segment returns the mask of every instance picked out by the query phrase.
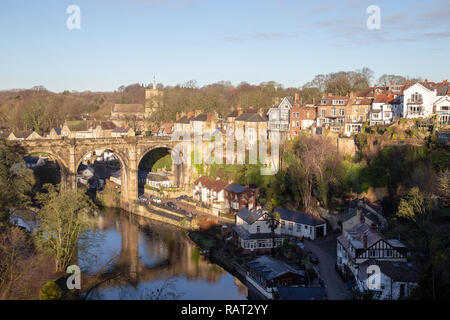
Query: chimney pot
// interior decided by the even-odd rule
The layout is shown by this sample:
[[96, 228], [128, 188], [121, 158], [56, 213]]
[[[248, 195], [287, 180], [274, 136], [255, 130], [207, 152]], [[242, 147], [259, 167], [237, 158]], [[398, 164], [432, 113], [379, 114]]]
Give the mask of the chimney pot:
[[364, 249], [366, 249], [368, 245], [367, 240], [367, 234], [366, 233], [363, 235]]

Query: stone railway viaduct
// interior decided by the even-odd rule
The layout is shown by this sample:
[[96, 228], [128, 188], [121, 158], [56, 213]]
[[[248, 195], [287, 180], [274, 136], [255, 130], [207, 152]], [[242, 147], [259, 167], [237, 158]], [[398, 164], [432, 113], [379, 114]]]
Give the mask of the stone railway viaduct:
[[[148, 137], [133, 137], [111, 138], [81, 139], [42, 139], [17, 141], [24, 149], [26, 153], [43, 153], [47, 154], [58, 163], [61, 173], [61, 184], [63, 188], [77, 189], [76, 179], [77, 169], [85, 156], [98, 150], [106, 150], [111, 151], [121, 164], [121, 207], [126, 210], [131, 211], [133, 201], [138, 199], [138, 170], [139, 164], [143, 157], [149, 152], [158, 148], [165, 148], [171, 151], [182, 141], [172, 141], [170, 137], [159, 137], [152, 136]], [[178, 187], [185, 187], [191, 183], [191, 172], [192, 168], [190, 164], [183, 163], [179, 165], [173, 164], [172, 169]]]

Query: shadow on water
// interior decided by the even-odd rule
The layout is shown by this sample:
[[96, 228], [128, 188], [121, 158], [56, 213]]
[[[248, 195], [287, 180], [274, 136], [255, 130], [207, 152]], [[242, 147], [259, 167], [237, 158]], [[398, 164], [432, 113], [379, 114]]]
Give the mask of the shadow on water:
[[247, 288], [236, 278], [217, 265], [210, 263], [207, 259], [200, 255], [198, 247], [194, 245], [182, 230], [145, 218], [133, 215], [119, 209], [105, 209], [96, 218], [93, 226], [79, 239], [78, 262], [82, 272], [82, 286], [88, 299], [199, 299], [236, 300], [247, 299]]

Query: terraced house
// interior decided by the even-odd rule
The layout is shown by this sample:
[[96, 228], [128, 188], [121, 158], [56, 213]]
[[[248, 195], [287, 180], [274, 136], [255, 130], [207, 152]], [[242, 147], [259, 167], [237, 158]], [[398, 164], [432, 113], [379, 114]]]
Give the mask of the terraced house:
[[334, 96], [330, 94], [327, 96], [323, 96], [319, 102], [317, 106], [317, 126], [329, 129], [334, 132], [344, 133], [344, 130], [346, 111], [350, 103], [350, 96]]

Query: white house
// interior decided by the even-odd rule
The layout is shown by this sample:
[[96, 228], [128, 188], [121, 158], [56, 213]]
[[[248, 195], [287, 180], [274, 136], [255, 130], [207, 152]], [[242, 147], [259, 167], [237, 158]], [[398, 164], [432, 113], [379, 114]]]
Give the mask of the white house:
[[37, 167], [45, 165], [46, 161], [47, 158], [41, 156], [35, 157], [37, 156], [27, 156], [23, 158], [26, 164], [26, 167], [30, 169], [34, 169]]
[[219, 179], [215, 179], [204, 176], [199, 178], [194, 182], [193, 191], [193, 198], [196, 200], [206, 204], [211, 204], [215, 202], [223, 203], [225, 200], [224, 191], [228, 183]]
[[278, 106], [279, 107], [274, 107], [270, 108], [267, 114], [268, 118], [268, 125], [267, 129], [269, 132], [269, 139], [271, 132], [279, 132], [282, 139], [287, 138], [289, 134], [290, 114], [290, 110], [293, 106], [294, 102], [292, 98], [285, 97]]
[[372, 104], [370, 115], [370, 126], [381, 124], [382, 125], [388, 125], [392, 123], [395, 117], [400, 117], [402, 113], [402, 107], [399, 99], [395, 99], [393, 96], [389, 96], [384, 94], [379, 94], [375, 99]]
[[[236, 214], [236, 223], [233, 227], [234, 235], [236, 244], [244, 250], [244, 252], [249, 252], [258, 251], [258, 252], [270, 250], [272, 247], [272, 233], [268, 223], [266, 213], [260, 208], [253, 207], [252, 209], [244, 208]], [[279, 224], [276, 230], [275, 228], [275, 247], [281, 246], [283, 242], [283, 237], [280, 231], [280, 226]]]
[[438, 97], [438, 98], [434, 104], [434, 110], [438, 118], [438, 122], [441, 124], [450, 124], [450, 95], [444, 95], [446, 96], [442, 96]]
[[167, 173], [157, 173], [149, 172], [146, 177], [146, 184], [152, 187], [160, 189], [162, 187], [166, 188], [170, 188], [172, 185], [169, 174]]
[[395, 300], [409, 296], [414, 288], [417, 287], [417, 270], [412, 264], [405, 262], [397, 262], [370, 260], [368, 260], [359, 265], [358, 274], [356, 280], [358, 288], [361, 292], [368, 290], [374, 291], [376, 299], [383, 300]]
[[415, 84], [404, 90], [403, 113], [403, 117], [408, 118], [426, 118], [430, 117], [433, 113], [433, 105], [436, 100], [437, 96], [437, 90], [433, 86], [426, 83], [415, 83]]
[[325, 236], [327, 231], [326, 224], [325, 220], [306, 213], [279, 208], [275, 210], [280, 216], [280, 231], [282, 235], [292, 236], [302, 238], [308, 238], [312, 240], [316, 239], [316, 238]]

